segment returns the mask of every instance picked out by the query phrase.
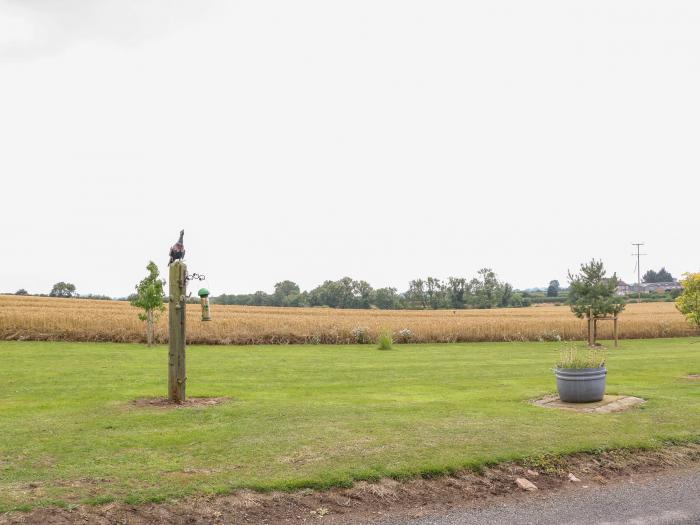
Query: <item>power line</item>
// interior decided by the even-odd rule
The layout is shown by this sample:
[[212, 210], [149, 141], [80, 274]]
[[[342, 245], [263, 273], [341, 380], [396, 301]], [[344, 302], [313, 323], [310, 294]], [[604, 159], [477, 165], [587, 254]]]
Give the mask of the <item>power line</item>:
[[644, 245], [644, 243], [632, 243], [633, 246], [636, 246], [637, 250], [636, 254], [631, 255], [637, 257], [637, 261], [636, 265], [638, 276], [638, 284], [637, 288], [638, 294], [638, 303], [642, 302], [641, 301], [641, 272], [640, 257], [648, 254], [640, 253], [640, 247]]

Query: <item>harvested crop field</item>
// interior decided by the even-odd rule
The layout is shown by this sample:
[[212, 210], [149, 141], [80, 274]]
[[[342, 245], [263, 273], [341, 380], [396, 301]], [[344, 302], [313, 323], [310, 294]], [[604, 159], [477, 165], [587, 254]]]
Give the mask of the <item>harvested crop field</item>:
[[[373, 341], [382, 330], [391, 330], [398, 342], [444, 342], [529, 341], [585, 338], [587, 324], [574, 316], [566, 306], [536, 306], [525, 308], [483, 310], [347, 310], [323, 308], [283, 308], [211, 305], [213, 322], [200, 322], [200, 305], [188, 305], [188, 342], [202, 344], [284, 344], [289, 343], [342, 344]], [[145, 342], [145, 327], [137, 316], [138, 311], [127, 302], [0, 295], [0, 339], [11, 340]], [[648, 338], [690, 336], [697, 333], [688, 325], [672, 303], [629, 304], [620, 317], [620, 338]], [[167, 342], [167, 312], [160, 319], [156, 328], [156, 342]], [[612, 323], [600, 322], [599, 331], [601, 338], [611, 338]]]

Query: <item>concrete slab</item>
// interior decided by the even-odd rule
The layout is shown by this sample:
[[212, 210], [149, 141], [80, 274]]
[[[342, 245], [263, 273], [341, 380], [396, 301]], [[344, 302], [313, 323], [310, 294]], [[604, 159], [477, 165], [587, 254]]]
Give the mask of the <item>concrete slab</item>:
[[605, 414], [625, 411], [635, 407], [645, 402], [644, 399], [632, 396], [616, 395], [605, 395], [602, 401], [591, 403], [569, 403], [561, 401], [558, 396], [552, 395], [533, 401], [533, 404], [545, 408], [549, 408], [579, 412], [584, 413], [598, 413]]

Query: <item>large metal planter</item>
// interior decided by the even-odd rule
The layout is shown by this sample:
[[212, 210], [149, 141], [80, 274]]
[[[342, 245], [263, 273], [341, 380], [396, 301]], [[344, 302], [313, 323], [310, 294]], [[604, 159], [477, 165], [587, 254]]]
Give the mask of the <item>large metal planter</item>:
[[561, 400], [565, 402], [580, 403], [594, 402], [602, 400], [604, 396], [607, 370], [604, 366], [597, 368], [570, 369], [562, 368], [554, 368], [556, 379], [558, 392]]

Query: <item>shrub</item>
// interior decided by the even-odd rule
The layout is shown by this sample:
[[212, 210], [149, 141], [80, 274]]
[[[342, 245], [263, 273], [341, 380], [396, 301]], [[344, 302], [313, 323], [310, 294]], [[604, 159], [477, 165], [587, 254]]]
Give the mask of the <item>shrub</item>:
[[356, 344], [365, 344], [370, 342], [368, 330], [366, 327], [361, 327], [357, 326], [359, 327], [355, 327], [351, 330], [351, 334]]
[[559, 360], [556, 364], [556, 368], [569, 369], [596, 368], [604, 366], [606, 354], [604, 350], [599, 348], [588, 348], [583, 351], [575, 344], [572, 344], [560, 350]]
[[402, 343], [406, 343], [410, 342], [413, 337], [413, 333], [410, 329], [406, 328], [402, 329], [398, 332], [398, 341]]
[[377, 342], [377, 348], [380, 350], [388, 350], [392, 349], [393, 340], [390, 331], [383, 331], [379, 336]]
[[551, 342], [561, 342], [562, 338], [561, 334], [556, 330], [548, 330], [540, 334], [539, 341], [544, 342], [544, 341]]

